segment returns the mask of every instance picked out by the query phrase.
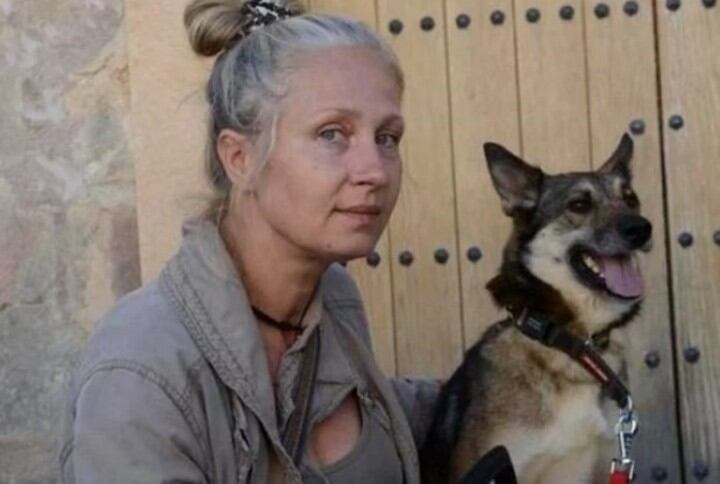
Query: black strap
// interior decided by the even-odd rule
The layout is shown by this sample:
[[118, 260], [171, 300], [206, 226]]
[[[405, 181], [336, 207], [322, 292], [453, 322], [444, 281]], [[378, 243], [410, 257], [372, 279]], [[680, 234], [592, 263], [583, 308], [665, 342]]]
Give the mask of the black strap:
[[507, 450], [504, 446], [497, 446], [483, 456], [459, 482], [459, 484], [517, 484], [517, 480], [511, 460]]
[[308, 420], [312, 399], [314, 383], [316, 378], [320, 347], [320, 330], [318, 326], [310, 337], [303, 354], [298, 381], [294, 390], [293, 400], [295, 408], [286, 426], [282, 439], [283, 445], [295, 464], [299, 468], [303, 455], [307, 433]]
[[528, 337], [541, 343], [546, 346], [560, 350], [569, 356], [586, 369], [602, 386], [604, 391], [617, 403], [620, 408], [624, 408], [628, 405], [630, 393], [617, 375], [594, 349], [590, 341], [579, 338], [570, 333], [562, 326], [536, 312], [525, 310], [515, 318], [515, 323], [519, 330]]

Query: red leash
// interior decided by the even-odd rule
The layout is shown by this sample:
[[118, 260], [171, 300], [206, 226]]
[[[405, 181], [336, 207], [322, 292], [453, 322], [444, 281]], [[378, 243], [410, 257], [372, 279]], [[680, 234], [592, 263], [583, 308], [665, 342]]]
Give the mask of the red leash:
[[610, 484], [630, 484], [631, 480], [629, 473], [625, 471], [613, 471], [610, 476]]

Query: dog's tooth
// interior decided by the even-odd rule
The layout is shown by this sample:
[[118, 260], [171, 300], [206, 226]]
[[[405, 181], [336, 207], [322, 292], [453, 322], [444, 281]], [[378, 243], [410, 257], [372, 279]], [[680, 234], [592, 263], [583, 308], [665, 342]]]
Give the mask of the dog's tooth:
[[583, 256], [583, 261], [589, 269], [590, 269], [597, 275], [602, 275], [598, 266], [594, 259], [590, 256], [586, 254], [584, 255]]

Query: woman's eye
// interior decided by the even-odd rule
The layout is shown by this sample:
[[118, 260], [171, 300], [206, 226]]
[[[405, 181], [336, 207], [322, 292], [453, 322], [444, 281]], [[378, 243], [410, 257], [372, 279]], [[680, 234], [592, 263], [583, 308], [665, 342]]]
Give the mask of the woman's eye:
[[592, 209], [592, 204], [590, 200], [586, 199], [580, 199], [576, 200], [570, 201], [567, 207], [571, 211], [578, 214], [586, 214]]
[[398, 146], [400, 142], [400, 136], [388, 133], [384, 133], [386, 134], [381, 134], [376, 137], [376, 143], [381, 146], [385, 148], [394, 148]]
[[331, 129], [326, 129], [320, 132], [320, 137], [327, 141], [331, 143], [338, 143], [342, 141], [344, 137], [344, 134], [342, 130], [338, 128], [329, 128]]

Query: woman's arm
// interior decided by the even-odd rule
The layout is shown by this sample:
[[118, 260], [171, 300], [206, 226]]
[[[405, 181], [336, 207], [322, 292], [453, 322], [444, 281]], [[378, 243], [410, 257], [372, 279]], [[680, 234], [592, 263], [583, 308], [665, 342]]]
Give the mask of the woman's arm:
[[211, 478], [202, 468], [207, 461], [178, 395], [151, 374], [146, 374], [126, 368], [114, 368], [95, 372], [82, 387], [75, 404], [72, 450], [63, 456], [63, 481], [70, 483], [130, 483], [169, 482], [202, 483], [210, 482]]
[[416, 445], [419, 449], [424, 442], [428, 430], [431, 424], [437, 400], [441, 386], [441, 381], [436, 379], [422, 378], [391, 378], [390, 382], [406, 415], [411, 427]]

